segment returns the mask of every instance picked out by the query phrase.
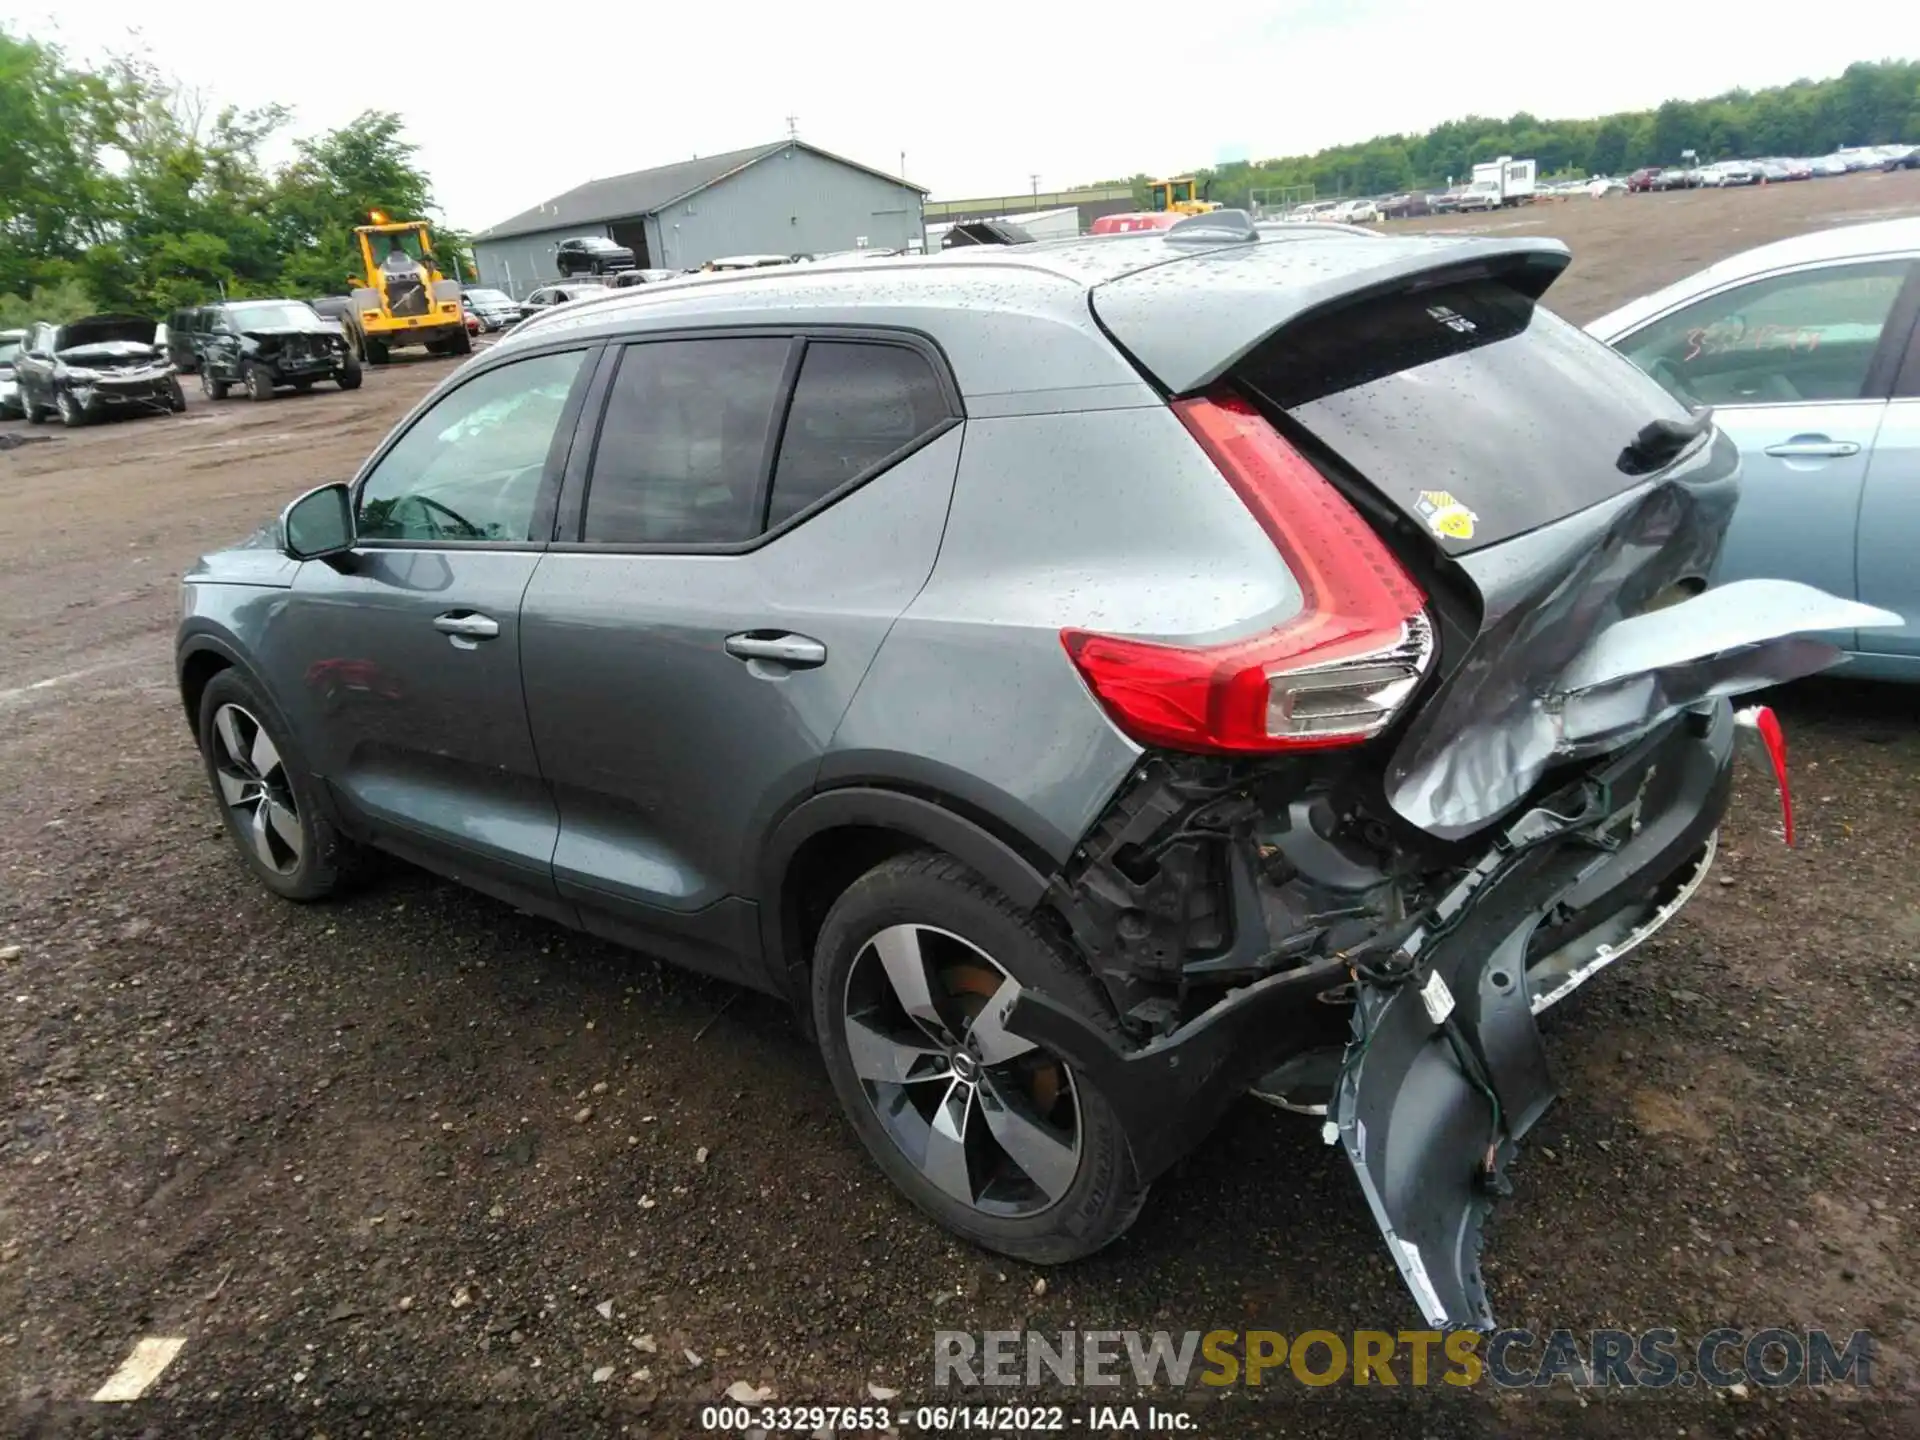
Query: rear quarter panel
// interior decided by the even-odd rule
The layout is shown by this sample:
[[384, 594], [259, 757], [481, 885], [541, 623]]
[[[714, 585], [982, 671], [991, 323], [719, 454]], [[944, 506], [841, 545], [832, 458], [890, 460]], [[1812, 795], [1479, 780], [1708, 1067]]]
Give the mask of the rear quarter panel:
[[1301, 592], [1270, 542], [1170, 410], [1157, 403], [1134, 408], [970, 419], [947, 528], [933, 576], [890, 633], [835, 738], [822, 770], [823, 786], [885, 774], [946, 793], [1011, 827], [1057, 862], [1064, 861], [1138, 759], [1141, 749], [1114, 726], [1070, 662], [1060, 636], [1065, 626], [1172, 641], [1221, 640], [1278, 623], [1299, 611]]

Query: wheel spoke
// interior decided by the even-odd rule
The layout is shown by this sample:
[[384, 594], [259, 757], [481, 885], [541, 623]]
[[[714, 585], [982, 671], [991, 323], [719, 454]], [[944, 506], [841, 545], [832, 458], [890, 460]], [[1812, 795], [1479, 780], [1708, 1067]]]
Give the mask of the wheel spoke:
[[250, 843], [260, 861], [271, 870], [278, 871], [280, 866], [272, 848], [271, 833], [267, 812], [268, 806], [264, 795], [254, 806], [246, 822], [246, 829]]
[[908, 925], [897, 925], [882, 931], [871, 941], [901, 1007], [941, 1047], [950, 1047], [955, 1043], [953, 1027], [949, 1025], [937, 1002], [938, 985], [922, 948], [919, 929]]
[[244, 770], [250, 763], [248, 759], [248, 748], [241, 737], [237, 712], [232, 706], [225, 706], [216, 713], [214, 727], [219, 741], [235, 768]]
[[1007, 977], [972, 1022], [968, 1035], [982, 1062], [987, 1065], [998, 1065], [1036, 1048], [1033, 1042], [1006, 1029], [1005, 1018], [1022, 990], [1017, 981]]
[[281, 757], [264, 727], [256, 724], [254, 737], [249, 758], [255, 772], [264, 780], [281, 767]]
[[223, 765], [216, 768], [216, 777], [223, 800], [230, 807], [237, 807], [250, 801], [253, 797], [253, 783], [249, 778], [233, 772]]
[[267, 818], [267, 823], [297, 863], [302, 851], [302, 840], [299, 822], [293, 810], [269, 796], [263, 799], [261, 807]]
[[974, 1203], [975, 1195], [966, 1148], [966, 1127], [972, 1105], [974, 1087], [956, 1079], [950, 1085], [934, 1115], [927, 1133], [926, 1147], [920, 1168], [929, 1180], [945, 1193], [968, 1204]]
[[[904, 1083], [910, 1080], [930, 1080], [950, 1077], [943, 1050], [933, 1045], [895, 1039], [874, 1028], [861, 1019], [849, 1015], [846, 1020], [845, 1032], [853, 1068], [862, 1080], [886, 1083]], [[926, 1073], [914, 1074], [916, 1067]], [[927, 1065], [929, 1061], [940, 1062], [936, 1065]]]
[[1049, 1199], [1057, 1202], [1071, 1185], [1080, 1164], [1075, 1145], [1030, 1116], [1025, 1109], [1006, 1103], [1013, 1091], [990, 1076], [985, 1076], [979, 1090], [979, 1107], [988, 1130], [1004, 1151]]

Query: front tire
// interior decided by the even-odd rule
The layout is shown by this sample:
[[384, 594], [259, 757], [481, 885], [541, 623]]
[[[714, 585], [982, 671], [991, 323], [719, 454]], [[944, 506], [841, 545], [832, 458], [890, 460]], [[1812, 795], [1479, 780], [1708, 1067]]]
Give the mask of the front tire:
[[89, 417], [86, 411], [69, 392], [64, 390], [57, 393], [55, 399], [55, 407], [62, 424], [69, 429], [79, 428], [88, 423]]
[[335, 380], [341, 390], [346, 391], [359, 389], [364, 375], [359, 361], [350, 353], [346, 356], [341, 369], [336, 373]]
[[168, 408], [171, 413], [177, 414], [184, 413], [187, 408], [187, 402], [184, 390], [177, 376], [169, 380], [168, 403]]
[[201, 697], [198, 730], [204, 765], [224, 822], [244, 862], [262, 884], [286, 899], [304, 902], [331, 896], [352, 878], [361, 852], [338, 832], [324, 806], [318, 785], [278, 713], [240, 672], [230, 669], [218, 673], [207, 685]]
[[256, 361], [246, 365], [243, 382], [250, 400], [257, 402], [271, 401], [274, 397], [274, 384], [270, 373], [265, 366]]
[[842, 1108], [875, 1162], [910, 1200], [953, 1232], [982, 1247], [1028, 1262], [1053, 1265], [1082, 1257], [1119, 1238], [1137, 1217], [1148, 1190], [1134, 1172], [1125, 1135], [1107, 1102], [1056, 1058], [1001, 1026], [1006, 1006], [1021, 988], [1034, 988], [1111, 1026], [1098, 986], [1024, 914], [971, 870], [944, 854], [914, 853], [882, 863], [845, 890], [826, 917], [816, 949], [812, 988], [813, 1012], [824, 1060]]

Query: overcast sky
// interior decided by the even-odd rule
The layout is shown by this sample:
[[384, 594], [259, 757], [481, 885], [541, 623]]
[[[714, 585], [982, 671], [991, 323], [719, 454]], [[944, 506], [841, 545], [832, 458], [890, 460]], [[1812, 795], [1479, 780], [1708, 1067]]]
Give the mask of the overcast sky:
[[[1920, 39], [1912, 0], [1834, 0], [1802, 18], [1737, 0], [1629, 0], [1567, 8], [1505, 0], [1236, 0], [1090, 7], [1047, 0], [848, 4], [843, 0], [626, 5], [331, 0], [320, 7], [99, 1], [62, 7], [0, 0], [0, 15], [14, 30], [58, 40], [80, 57], [140, 45], [163, 68], [226, 103], [292, 105], [302, 134], [337, 126], [368, 107], [402, 112], [450, 222], [478, 230], [589, 179], [771, 141], [793, 115], [801, 138], [883, 170], [899, 170], [944, 198], [1044, 189], [1144, 171], [1165, 175], [1227, 159], [1289, 155], [1472, 114], [1585, 116], [1834, 73]], [[1577, 28], [1558, 29], [1553, 16], [1578, 16]]]

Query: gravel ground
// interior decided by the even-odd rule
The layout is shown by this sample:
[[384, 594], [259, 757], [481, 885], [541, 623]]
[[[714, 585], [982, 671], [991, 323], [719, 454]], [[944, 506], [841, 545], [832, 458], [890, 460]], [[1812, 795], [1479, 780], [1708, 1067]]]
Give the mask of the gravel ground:
[[[1044, 1275], [952, 1242], [891, 1193], [841, 1122], [816, 1058], [776, 1005], [565, 932], [395, 864], [350, 901], [302, 909], [252, 885], [227, 848], [171, 684], [170, 641], [179, 572], [316, 481], [341, 477], [447, 368], [431, 361], [373, 372], [361, 392], [209, 404], [194, 391], [187, 416], [107, 425], [0, 452], [0, 1337], [0, 1431], [234, 1435], [694, 1433], [700, 1405], [742, 1380], [791, 1402], [866, 1403], [870, 1384], [930, 1402], [934, 1329], [1401, 1329], [1416, 1319], [1348, 1176], [1308, 1123], [1248, 1103], [1156, 1193], [1129, 1239], [1090, 1261]], [[1825, 681], [1782, 695], [1801, 803], [1801, 847], [1784, 850], [1769, 785], [1744, 775], [1716, 879], [1661, 938], [1551, 1015], [1548, 1041], [1566, 1092], [1525, 1148], [1486, 1251], [1488, 1280], [1503, 1323], [1534, 1328], [1782, 1326], [1874, 1331], [1878, 1398], [1510, 1395], [1282, 1387], [1154, 1397], [1213, 1434], [1916, 1434], [1920, 1309], [1915, 1230], [1920, 735], [1904, 692]], [[1539, 207], [1517, 223], [1568, 237], [1580, 258], [1554, 299], [1577, 320], [1727, 252], [1842, 215], [1920, 208], [1920, 174]], [[142, 1406], [84, 1405], [142, 1335], [186, 1340]]]

